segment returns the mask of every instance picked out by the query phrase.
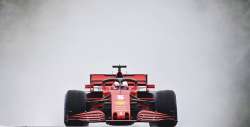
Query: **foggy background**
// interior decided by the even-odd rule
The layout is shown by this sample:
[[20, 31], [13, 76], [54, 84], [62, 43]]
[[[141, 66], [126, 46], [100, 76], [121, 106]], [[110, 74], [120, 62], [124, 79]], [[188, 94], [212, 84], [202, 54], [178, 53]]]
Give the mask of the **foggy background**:
[[[118, 64], [128, 64], [127, 73], [149, 73], [149, 82], [156, 84], [157, 90], [164, 89], [173, 89], [177, 95], [179, 122], [177, 127], [250, 127], [250, 121], [250, 83], [250, 4], [249, 0], [148, 0], [128, 0], [124, 1], [110, 0], [105, 1], [63, 0], [56, 0], [52, 1], [46, 0], [0, 0], [0, 125], [19, 126], [29, 125], [34, 126], [63, 126], [63, 115], [64, 97], [67, 90], [72, 89], [82, 89], [84, 84], [89, 82], [89, 73], [112, 73], [111, 65]], [[147, 124], [136, 124], [132, 127], [141, 127], [148, 126]], [[108, 126], [103, 123], [99, 126]], [[89, 124], [93, 126], [97, 124]]]

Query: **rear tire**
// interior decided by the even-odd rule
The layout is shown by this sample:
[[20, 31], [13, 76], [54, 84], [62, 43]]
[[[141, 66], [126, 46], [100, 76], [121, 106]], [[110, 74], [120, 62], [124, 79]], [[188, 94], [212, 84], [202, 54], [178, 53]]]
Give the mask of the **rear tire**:
[[86, 110], [86, 96], [85, 92], [77, 90], [69, 90], [66, 95], [65, 99], [64, 112], [64, 122], [66, 126], [88, 126], [88, 122], [82, 121], [71, 120], [67, 120], [68, 115], [71, 115], [83, 112], [87, 111]]
[[166, 120], [158, 122], [153, 122], [148, 124], [150, 124], [150, 127], [174, 127], [177, 123], [177, 114], [176, 97], [175, 92], [171, 90], [164, 90], [156, 92], [156, 98], [155, 107], [156, 111], [161, 112], [159, 113], [164, 113], [169, 115], [174, 116], [176, 117], [176, 121]]

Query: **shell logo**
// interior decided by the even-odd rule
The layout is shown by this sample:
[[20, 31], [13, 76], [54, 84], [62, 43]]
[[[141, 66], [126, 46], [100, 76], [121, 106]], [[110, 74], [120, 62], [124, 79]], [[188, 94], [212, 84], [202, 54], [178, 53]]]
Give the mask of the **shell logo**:
[[124, 95], [117, 95], [117, 99], [115, 103], [117, 104], [115, 105], [122, 106], [120, 105], [125, 105], [125, 99]]
[[121, 105], [125, 105], [125, 101], [119, 100], [120, 101], [116, 101], [116, 105], [121, 106]]

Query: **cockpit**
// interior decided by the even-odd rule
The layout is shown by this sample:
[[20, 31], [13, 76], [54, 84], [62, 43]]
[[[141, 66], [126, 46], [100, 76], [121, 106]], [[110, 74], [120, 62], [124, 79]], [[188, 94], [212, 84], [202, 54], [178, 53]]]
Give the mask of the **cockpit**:
[[102, 82], [103, 86], [111, 86], [111, 89], [118, 90], [116, 89], [127, 90], [129, 89], [129, 86], [135, 86], [137, 83], [137, 81], [133, 79], [129, 78], [111, 78], [109, 79], [103, 80]]
[[126, 89], [127, 91], [128, 87], [128, 82], [126, 81], [119, 82], [115, 81], [112, 86], [112, 89]]

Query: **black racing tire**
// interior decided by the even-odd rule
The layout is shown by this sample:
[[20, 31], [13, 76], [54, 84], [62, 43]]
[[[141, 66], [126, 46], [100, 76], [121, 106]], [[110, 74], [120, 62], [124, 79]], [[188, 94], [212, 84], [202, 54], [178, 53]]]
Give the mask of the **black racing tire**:
[[161, 121], [159, 122], [155, 122], [149, 123], [150, 125], [150, 127], [174, 127], [177, 123], [177, 112], [176, 97], [175, 92], [171, 90], [164, 90], [156, 92], [156, 95], [155, 108], [157, 112], [164, 113], [169, 115], [174, 116], [176, 117], [176, 121], [168, 120]]
[[71, 115], [79, 113], [87, 111], [86, 110], [86, 100], [87, 100], [85, 92], [78, 90], [68, 90], [65, 97], [64, 114], [64, 122], [66, 126], [88, 126], [88, 122], [83, 121], [71, 120], [67, 120], [67, 118], [70, 114]]

